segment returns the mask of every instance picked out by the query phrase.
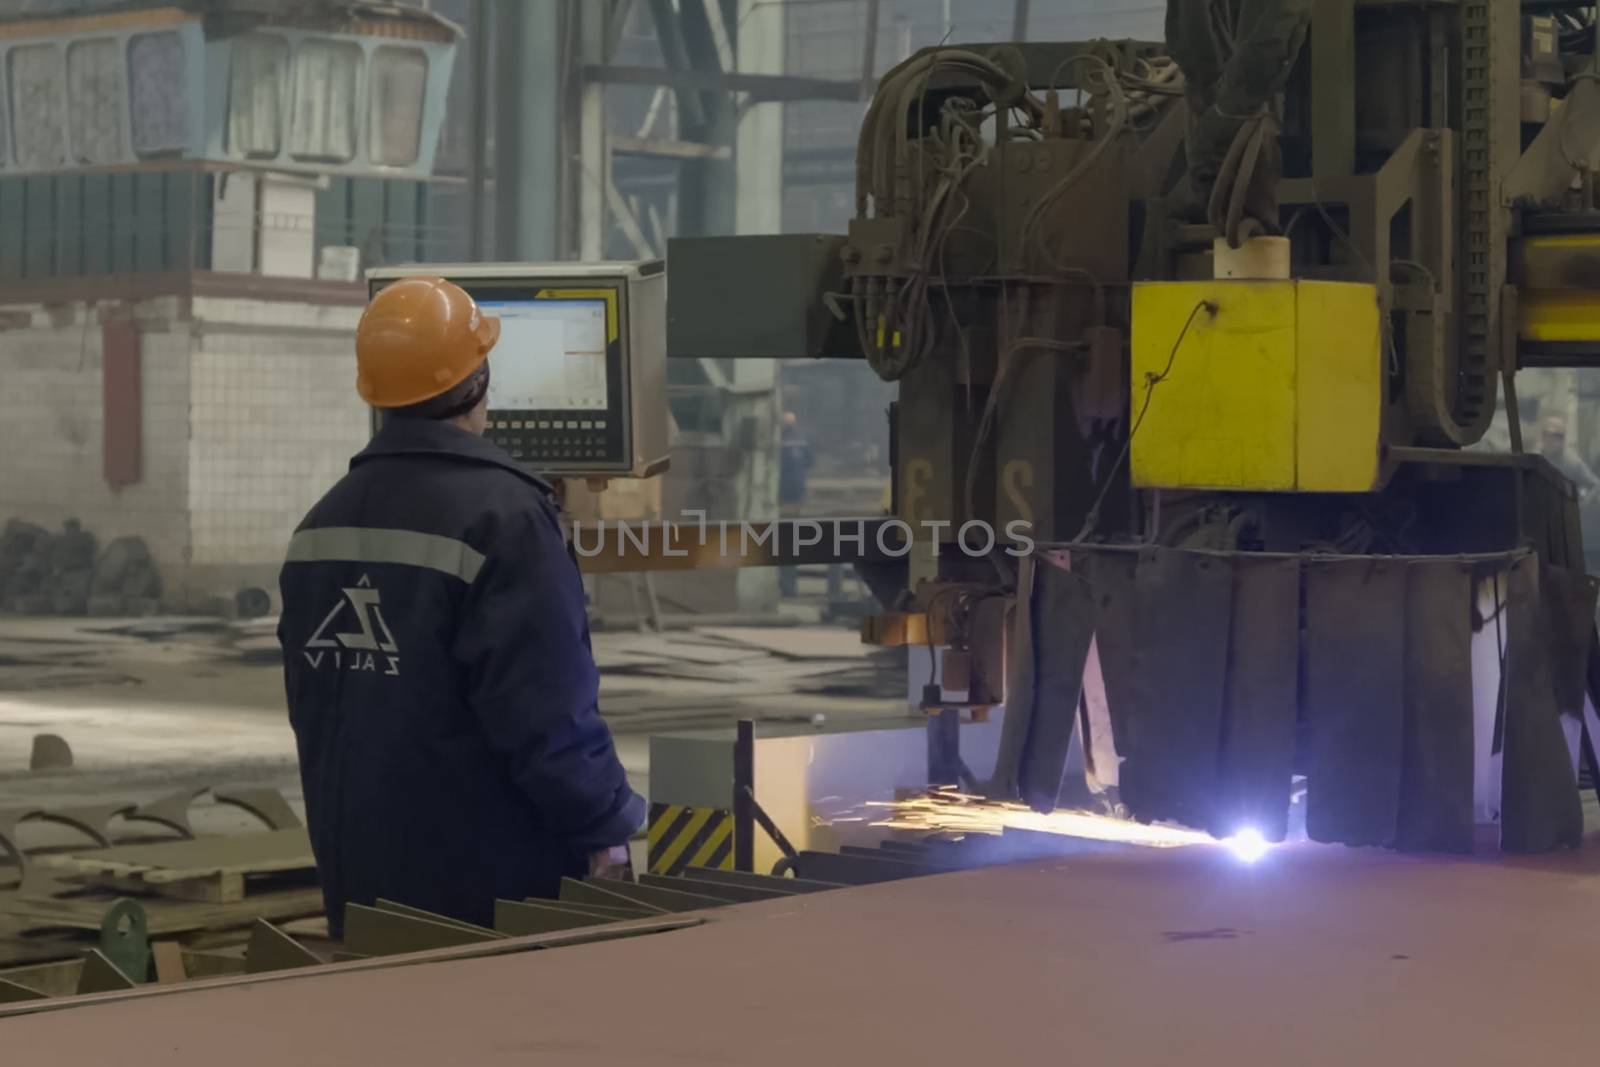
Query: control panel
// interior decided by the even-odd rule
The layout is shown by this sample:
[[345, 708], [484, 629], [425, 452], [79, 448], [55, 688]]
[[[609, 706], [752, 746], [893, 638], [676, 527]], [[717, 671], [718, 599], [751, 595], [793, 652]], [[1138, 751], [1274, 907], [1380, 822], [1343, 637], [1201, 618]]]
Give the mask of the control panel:
[[667, 467], [668, 418], [665, 383], [665, 273], [659, 260], [637, 263], [598, 263], [425, 265], [385, 268], [368, 273], [371, 294], [398, 278], [422, 274], [444, 277], [471, 293], [484, 314], [500, 319], [501, 337], [490, 357], [489, 425], [486, 436], [531, 470], [548, 477], [649, 477]]

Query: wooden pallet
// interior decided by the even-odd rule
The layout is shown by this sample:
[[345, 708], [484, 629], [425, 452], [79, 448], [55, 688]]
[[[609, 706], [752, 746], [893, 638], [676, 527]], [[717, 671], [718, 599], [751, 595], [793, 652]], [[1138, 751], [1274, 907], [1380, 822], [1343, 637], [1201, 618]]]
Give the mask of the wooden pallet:
[[[222, 935], [248, 925], [257, 918], [278, 922], [320, 915], [323, 907], [322, 892], [316, 888], [295, 888], [248, 894], [243, 901], [231, 903], [195, 902], [159, 896], [143, 899], [150, 936], [185, 936], [186, 943], [208, 941], [211, 934]], [[32, 959], [48, 959], [70, 954], [48, 948], [46, 932], [69, 931], [98, 932], [105, 914], [116, 898], [108, 893], [93, 892], [86, 895], [62, 898], [32, 898], [0, 893], [0, 961], [21, 962]], [[15, 944], [40, 950], [20, 953], [11, 950]]]
[[207, 903], [233, 903], [245, 900], [253, 876], [315, 871], [315, 863], [307, 833], [303, 827], [286, 830], [117, 847], [86, 853], [40, 858], [38, 863], [69, 879], [112, 891]]

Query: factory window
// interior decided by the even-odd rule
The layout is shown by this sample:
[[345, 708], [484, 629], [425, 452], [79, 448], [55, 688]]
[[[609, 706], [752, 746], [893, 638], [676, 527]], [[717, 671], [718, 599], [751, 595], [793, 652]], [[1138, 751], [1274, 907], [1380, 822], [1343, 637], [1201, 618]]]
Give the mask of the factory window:
[[379, 165], [408, 166], [416, 163], [420, 155], [421, 131], [428, 67], [427, 56], [419, 49], [384, 45], [376, 50], [369, 94], [369, 131], [372, 161]]
[[13, 134], [17, 165], [25, 169], [48, 169], [63, 167], [67, 162], [65, 73], [60, 50], [50, 43], [17, 47], [9, 53], [8, 70]]
[[233, 44], [227, 141], [229, 152], [234, 155], [260, 158], [277, 156], [281, 148], [282, 105], [288, 60], [288, 44], [282, 37], [252, 34], [240, 38]]
[[122, 118], [126, 108], [126, 78], [122, 67], [120, 42], [109, 38], [73, 42], [66, 52], [69, 126], [74, 161], [88, 165], [116, 163], [124, 158]]
[[289, 144], [290, 153], [296, 160], [340, 163], [349, 162], [356, 154], [356, 95], [362, 55], [359, 45], [313, 40], [300, 45], [296, 52], [294, 68], [294, 101]]
[[131, 38], [128, 48], [130, 80], [132, 140], [134, 150], [142, 156], [179, 152], [187, 147], [187, 113], [183, 43], [179, 34], [174, 32], [138, 34]]

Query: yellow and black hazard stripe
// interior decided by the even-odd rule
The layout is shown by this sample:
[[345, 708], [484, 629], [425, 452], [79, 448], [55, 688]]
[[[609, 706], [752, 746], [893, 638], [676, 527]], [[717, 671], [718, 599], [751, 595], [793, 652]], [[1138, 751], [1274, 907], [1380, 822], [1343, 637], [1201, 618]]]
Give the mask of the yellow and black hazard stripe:
[[656, 874], [677, 875], [689, 866], [732, 870], [733, 818], [729, 810], [656, 803], [651, 805], [647, 834], [649, 871]]

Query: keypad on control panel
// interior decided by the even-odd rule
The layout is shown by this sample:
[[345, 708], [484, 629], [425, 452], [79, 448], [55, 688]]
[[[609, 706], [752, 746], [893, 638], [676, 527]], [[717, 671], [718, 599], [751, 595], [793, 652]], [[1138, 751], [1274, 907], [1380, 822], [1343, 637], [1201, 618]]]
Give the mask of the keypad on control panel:
[[586, 418], [496, 418], [489, 423], [489, 436], [515, 459], [547, 466], [558, 466], [564, 463], [582, 464], [604, 462], [609, 454], [607, 419], [590, 417]]

